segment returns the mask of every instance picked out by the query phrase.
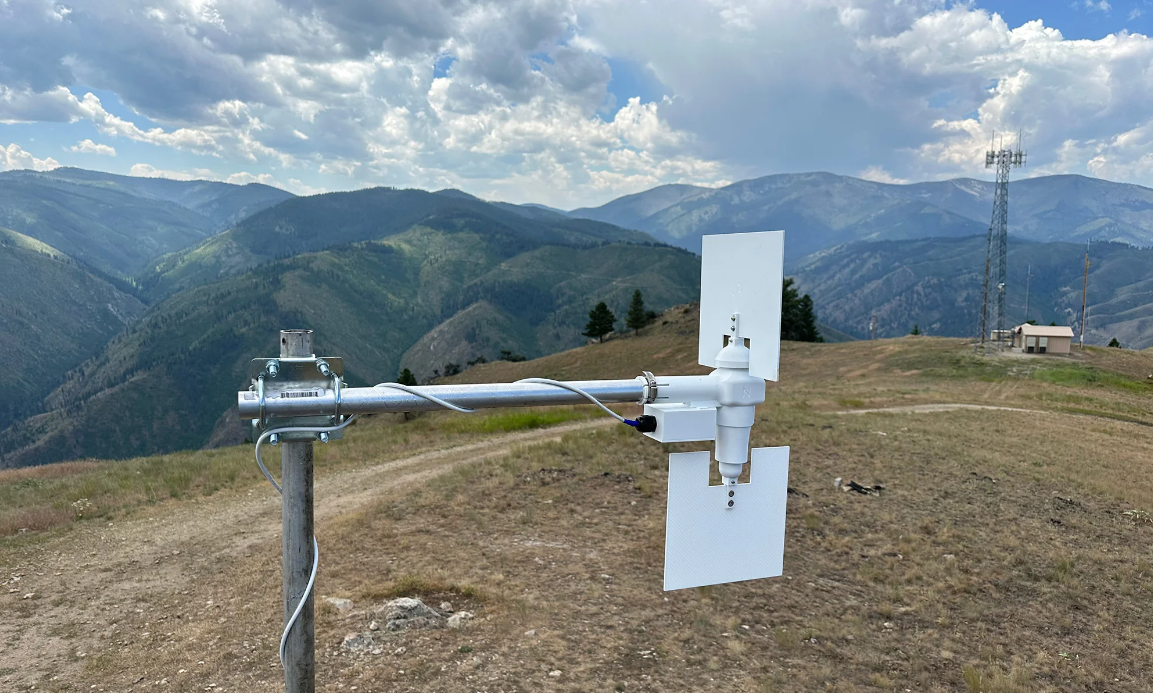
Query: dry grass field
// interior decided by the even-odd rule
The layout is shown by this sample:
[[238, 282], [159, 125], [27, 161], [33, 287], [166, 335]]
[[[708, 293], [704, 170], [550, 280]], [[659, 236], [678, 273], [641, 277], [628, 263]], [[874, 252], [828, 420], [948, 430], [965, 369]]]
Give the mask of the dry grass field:
[[[353, 600], [344, 613], [322, 601], [318, 609], [318, 689], [326, 691], [964, 691], [992, 693], [1064, 691], [1148, 691], [1153, 662], [1153, 418], [1153, 355], [1097, 348], [1071, 357], [975, 357], [959, 339], [907, 338], [831, 345], [786, 344], [779, 383], [771, 386], [754, 431], [754, 444], [792, 446], [785, 577], [667, 594], [661, 588], [667, 454], [704, 446], [662, 446], [584, 408], [370, 419], [351, 428], [345, 440], [318, 447], [319, 594]], [[276, 653], [280, 629], [279, 506], [244, 447], [111, 463], [94, 460], [0, 475], [0, 691], [274, 690], [282, 688]], [[645, 333], [525, 363], [493, 363], [468, 370], [458, 380], [510, 380], [531, 375], [568, 378], [631, 377], [641, 371], [695, 373], [696, 315], [676, 308]], [[465, 628], [374, 635], [379, 654], [343, 651], [344, 636], [369, 630], [377, 606], [400, 595], [475, 613]], [[837, 490], [835, 477], [885, 487], [878, 497]]]

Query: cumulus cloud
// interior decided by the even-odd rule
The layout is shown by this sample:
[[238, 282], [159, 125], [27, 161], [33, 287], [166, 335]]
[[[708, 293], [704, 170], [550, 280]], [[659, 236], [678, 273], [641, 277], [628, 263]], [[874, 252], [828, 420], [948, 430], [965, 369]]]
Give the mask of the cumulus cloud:
[[80, 153], [94, 154], [108, 156], [116, 156], [116, 150], [111, 146], [94, 142], [90, 139], [85, 139], [70, 147], [69, 151]]
[[[252, 181], [277, 180], [296, 190], [381, 184], [434, 188], [457, 187], [504, 199], [576, 206], [672, 181], [706, 185], [769, 172], [824, 169], [893, 181], [983, 173], [983, 150], [992, 132], [1024, 130], [1033, 172], [1079, 172], [1153, 183], [1149, 132], [1153, 125], [1153, 39], [1123, 32], [1096, 40], [1071, 41], [1038, 20], [1016, 27], [972, 4], [932, 0], [667, 0], [656, 4], [622, 0], [394, 0], [366, 3], [350, 0], [131, 0], [66, 8], [48, 0], [0, 1], [0, 122], [89, 123], [110, 146], [120, 139], [205, 157], [207, 170], [245, 170]], [[662, 92], [632, 95], [613, 66], [625, 61], [643, 68]], [[100, 100], [102, 90], [114, 93], [130, 114]], [[1080, 1], [1080, 6], [1108, 12], [1108, 3]]]
[[129, 172], [130, 176], [150, 178], [163, 178], [182, 181], [201, 180], [219, 180], [219, 176], [210, 170], [206, 169], [194, 169], [190, 171], [159, 169], [147, 163], [138, 163], [131, 166]]
[[911, 182], [907, 179], [897, 178], [880, 166], [874, 165], [860, 171], [855, 174], [858, 178], [875, 182], [890, 184], [905, 184]]
[[[725, 166], [695, 153], [692, 134], [672, 127], [660, 114], [667, 104], [625, 98], [619, 108], [607, 91], [613, 73], [594, 39], [581, 35], [580, 2], [565, 0], [396, 1], [373, 3], [296, 0], [124, 2], [63, 12], [51, 10], [44, 0], [9, 0], [0, 6], [0, 44], [21, 48], [0, 54], [0, 121], [90, 122], [104, 138], [121, 138], [225, 160], [270, 172], [282, 169], [348, 177], [350, 185], [381, 184], [491, 188], [517, 199], [541, 199], [558, 204], [582, 202], [589, 192], [610, 191], [609, 180], [715, 182]], [[114, 92], [121, 102], [159, 126], [110, 113], [96, 94], [69, 91], [79, 84]], [[735, 6], [726, 16], [739, 25], [743, 13]], [[451, 63], [443, 75], [434, 74], [435, 64]]]
[[224, 175], [210, 169], [196, 168], [185, 170], [160, 169], [146, 163], [138, 163], [131, 166], [129, 172], [131, 176], [187, 181], [196, 180], [225, 182], [236, 185], [246, 185], [252, 183], [257, 183], [279, 188], [300, 195], [310, 195], [328, 192], [325, 188], [308, 185], [297, 179], [291, 178], [283, 182], [267, 172], [255, 174], [245, 171]]
[[0, 146], [0, 171], [26, 169], [38, 171], [47, 171], [60, 167], [59, 162], [52, 158], [38, 159], [13, 142], [5, 148]]

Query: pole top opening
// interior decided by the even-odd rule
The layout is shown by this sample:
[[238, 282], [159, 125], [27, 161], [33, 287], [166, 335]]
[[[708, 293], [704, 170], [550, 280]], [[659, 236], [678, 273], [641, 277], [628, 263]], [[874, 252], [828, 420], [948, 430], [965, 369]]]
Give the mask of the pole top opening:
[[313, 355], [313, 331], [306, 329], [291, 329], [280, 331], [281, 357], [305, 357]]

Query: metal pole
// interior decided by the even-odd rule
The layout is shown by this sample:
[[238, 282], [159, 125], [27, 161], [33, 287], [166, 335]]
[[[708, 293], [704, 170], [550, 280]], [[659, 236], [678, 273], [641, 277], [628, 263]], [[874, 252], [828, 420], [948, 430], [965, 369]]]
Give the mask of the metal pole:
[[[412, 389], [430, 394], [462, 407], [473, 408], [572, 405], [587, 404], [588, 400], [577, 394], [551, 385], [508, 383], [417, 386]], [[442, 409], [440, 405], [394, 388], [342, 388], [340, 413], [345, 414], [396, 413], [408, 411], [433, 411]], [[277, 417], [331, 416], [335, 410], [335, 394], [332, 389], [326, 389], [308, 397], [282, 397], [270, 392], [265, 405], [264, 414]], [[638, 402], [645, 397], [645, 379], [639, 379], [567, 382], [588, 393], [604, 403]], [[260, 417], [260, 400], [253, 391], [238, 391], [238, 407], [241, 420]], [[690, 376], [656, 377], [659, 384], [682, 380]], [[655, 401], [663, 401], [663, 394], [658, 394]]]
[[1025, 306], [1025, 311], [1024, 322], [1028, 323], [1030, 287], [1031, 277], [1031, 263], [1028, 267], [1026, 287]]
[[[281, 441], [282, 520], [283, 620], [287, 624], [307, 586], [314, 562], [313, 547], [314, 526], [313, 519], [313, 442]], [[286, 640], [283, 665], [286, 693], [315, 693], [314, 612], [314, 599], [311, 593]], [[280, 357], [308, 357], [313, 355], [312, 330], [282, 330]]]
[[1089, 242], [1087, 241], [1085, 260], [1083, 287], [1083, 297], [1081, 317], [1080, 344], [1079, 348], [1083, 351], [1084, 345], [1085, 328], [1086, 318], [1087, 296], [1087, 277], [1090, 264], [1089, 257]]

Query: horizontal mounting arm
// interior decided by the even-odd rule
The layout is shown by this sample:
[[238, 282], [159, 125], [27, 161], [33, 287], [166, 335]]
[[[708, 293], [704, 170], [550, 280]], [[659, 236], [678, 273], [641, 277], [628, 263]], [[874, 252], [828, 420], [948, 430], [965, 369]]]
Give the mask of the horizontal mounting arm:
[[[492, 384], [433, 385], [412, 388], [469, 409], [587, 404], [588, 400], [573, 392], [545, 384], [496, 383]], [[441, 410], [441, 406], [420, 397], [396, 389], [369, 388], [340, 388], [340, 414], [392, 413]], [[336, 395], [331, 388], [304, 387], [266, 394], [264, 415], [280, 418], [318, 416], [331, 416], [336, 410]], [[636, 403], [644, 401], [646, 382], [641, 378], [621, 380], [571, 381], [567, 382], [604, 403]], [[256, 419], [260, 417], [260, 402], [256, 391], [239, 391], [238, 396], [239, 419]]]

